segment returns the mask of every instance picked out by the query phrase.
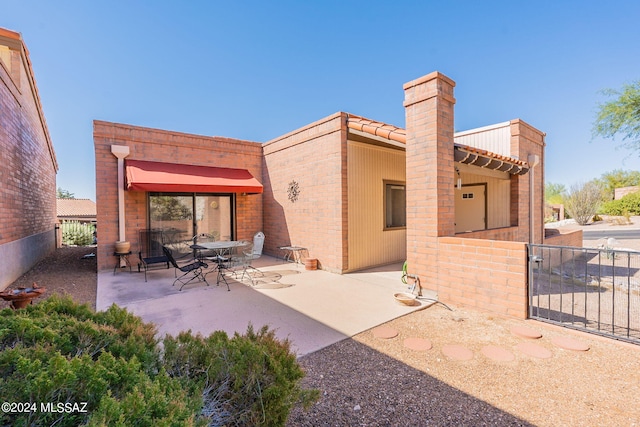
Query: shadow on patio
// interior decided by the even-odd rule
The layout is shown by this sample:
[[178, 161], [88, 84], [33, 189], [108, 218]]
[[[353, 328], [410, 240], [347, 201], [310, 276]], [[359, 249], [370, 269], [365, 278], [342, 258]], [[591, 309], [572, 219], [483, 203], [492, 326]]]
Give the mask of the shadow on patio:
[[256, 328], [266, 325], [275, 330], [277, 337], [289, 339], [296, 354], [301, 356], [317, 350], [398, 317], [426, 307], [427, 301], [411, 307], [401, 305], [394, 300], [393, 293], [406, 291], [406, 286], [401, 281], [401, 265], [397, 264], [362, 272], [341, 275], [319, 270], [308, 271], [302, 266], [263, 256], [253, 264], [266, 274], [257, 278], [256, 285], [252, 286], [229, 277], [230, 292], [225, 285], [215, 286], [215, 273], [208, 275], [209, 287], [203, 282], [193, 282], [180, 291], [178, 285], [173, 286], [174, 268], [148, 271], [148, 282], [144, 282], [144, 274], [136, 271], [135, 264], [131, 275], [125, 268], [116, 273], [107, 270], [98, 272], [97, 310], [103, 310], [114, 303], [157, 325], [159, 334], [176, 334], [187, 329], [205, 335], [220, 329], [231, 335], [236, 332], [244, 333], [250, 323]]

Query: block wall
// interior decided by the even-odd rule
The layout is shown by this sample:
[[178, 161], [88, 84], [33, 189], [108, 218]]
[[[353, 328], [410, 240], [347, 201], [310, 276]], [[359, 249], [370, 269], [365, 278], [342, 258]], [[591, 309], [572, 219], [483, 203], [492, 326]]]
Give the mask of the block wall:
[[[262, 174], [262, 147], [259, 143], [219, 137], [209, 137], [100, 121], [94, 121], [94, 140], [96, 163], [96, 193], [98, 233], [98, 269], [113, 268], [115, 261], [113, 257], [114, 245], [118, 238], [118, 200], [117, 159], [111, 152], [111, 145], [129, 146], [130, 153], [126, 159], [208, 166], [246, 169], [260, 181]], [[262, 211], [262, 195], [236, 195], [236, 238], [251, 240], [256, 232], [263, 230]], [[148, 227], [147, 192], [125, 191], [126, 239], [131, 242], [132, 251], [136, 253], [138, 249], [138, 231]]]
[[454, 82], [437, 71], [404, 85], [406, 122], [406, 186], [407, 208], [407, 261], [412, 273], [420, 276], [423, 283], [438, 287], [438, 236], [454, 235], [455, 231], [454, 167], [453, 162], [453, 118], [455, 99], [453, 95]]
[[[470, 306], [508, 316], [523, 318], [527, 316], [527, 260], [526, 243], [529, 239], [530, 209], [529, 175], [515, 176], [511, 179], [512, 208], [511, 213], [512, 227], [455, 235], [453, 144], [454, 82], [442, 74], [435, 72], [404, 85], [407, 141], [407, 256], [409, 273], [419, 277], [423, 288], [435, 291], [442, 302]], [[515, 157], [527, 161], [529, 153], [539, 155], [540, 162], [534, 171], [534, 234], [536, 242], [541, 242], [543, 230], [544, 134], [519, 119], [511, 122], [511, 151]]]
[[33, 266], [38, 260], [55, 250], [56, 190], [56, 175], [58, 167], [41, 106], [27, 51], [23, 46], [19, 34], [0, 29], [0, 45], [5, 46], [5, 51], [0, 62], [0, 254], [3, 260], [3, 266], [0, 270], [0, 290], [4, 288]]
[[[338, 113], [264, 144], [264, 165], [263, 170], [264, 198], [265, 252], [275, 255], [282, 255], [277, 246], [294, 245], [306, 247], [310, 257], [318, 259], [319, 268], [335, 272], [343, 272], [348, 268], [347, 251], [347, 221], [346, 200], [347, 196], [346, 139], [345, 114]], [[291, 201], [288, 188], [296, 184], [299, 191], [296, 201]]]
[[443, 284], [438, 290], [440, 300], [458, 305], [462, 305], [516, 318], [526, 318], [528, 305], [527, 288], [527, 254], [526, 243], [453, 237], [441, 237], [438, 243], [438, 283]]

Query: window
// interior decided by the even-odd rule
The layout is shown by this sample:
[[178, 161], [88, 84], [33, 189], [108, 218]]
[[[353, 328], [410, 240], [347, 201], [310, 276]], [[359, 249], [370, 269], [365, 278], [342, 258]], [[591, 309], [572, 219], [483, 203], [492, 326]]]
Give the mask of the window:
[[201, 194], [185, 193], [181, 194], [171, 193], [149, 193], [149, 228], [163, 230], [166, 239], [170, 242], [186, 242], [198, 233], [205, 233], [213, 235], [219, 240], [234, 240], [234, 196], [230, 194]]
[[384, 182], [385, 191], [384, 195], [385, 213], [385, 229], [406, 227], [406, 198], [405, 183]]

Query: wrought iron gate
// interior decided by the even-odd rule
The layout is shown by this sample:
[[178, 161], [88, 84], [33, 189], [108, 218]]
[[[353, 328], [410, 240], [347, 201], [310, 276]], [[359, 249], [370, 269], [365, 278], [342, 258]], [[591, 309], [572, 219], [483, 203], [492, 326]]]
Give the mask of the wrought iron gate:
[[640, 345], [640, 252], [619, 250], [571, 247], [530, 244], [528, 248], [529, 266], [529, 317], [634, 343]]

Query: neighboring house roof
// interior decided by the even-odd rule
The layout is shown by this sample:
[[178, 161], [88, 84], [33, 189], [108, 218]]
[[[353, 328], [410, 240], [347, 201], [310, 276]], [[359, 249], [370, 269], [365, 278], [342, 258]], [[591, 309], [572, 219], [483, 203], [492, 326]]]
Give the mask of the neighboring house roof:
[[[456, 162], [474, 165], [494, 170], [504, 171], [513, 174], [526, 174], [530, 168], [527, 162], [511, 157], [495, 153], [482, 149], [458, 143], [454, 143], [455, 154], [454, 158]], [[347, 114], [347, 127], [353, 130], [389, 140], [397, 143], [406, 144], [406, 130], [392, 125], [364, 118], [356, 115]]]
[[[59, 168], [53, 145], [51, 140], [44, 114], [30, 59], [28, 50], [24, 42], [20, 33], [16, 32], [0, 27], [0, 43], [20, 52], [27, 74], [29, 83], [37, 110], [39, 119], [47, 142], [48, 148], [55, 171], [57, 172]], [[10, 76], [12, 70], [7, 70]]]
[[60, 218], [96, 218], [96, 203], [91, 200], [87, 199], [57, 198], [57, 216]]

